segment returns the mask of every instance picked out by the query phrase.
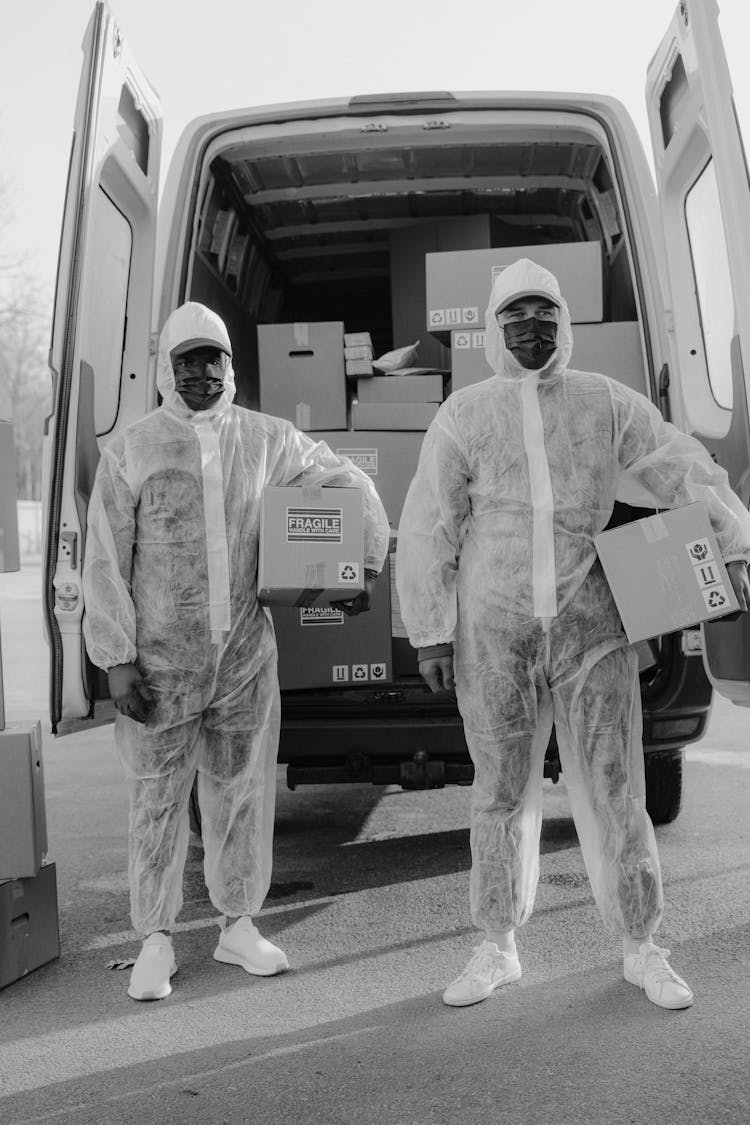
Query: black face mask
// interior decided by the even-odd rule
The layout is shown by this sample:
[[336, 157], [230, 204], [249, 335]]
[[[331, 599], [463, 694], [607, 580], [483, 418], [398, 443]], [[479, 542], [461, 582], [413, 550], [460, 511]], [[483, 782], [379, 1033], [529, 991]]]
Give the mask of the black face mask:
[[175, 388], [191, 410], [202, 410], [212, 405], [220, 397], [224, 387], [223, 379], [216, 378], [206, 372], [204, 376], [175, 377]]
[[202, 349], [174, 361], [173, 368], [175, 379], [175, 389], [189, 408], [198, 411], [207, 409], [218, 400], [224, 390], [224, 372], [218, 360], [220, 353], [214, 349]]
[[503, 326], [505, 345], [523, 367], [532, 370], [538, 370], [545, 365], [557, 347], [557, 323], [531, 317], [520, 321], [512, 321]]

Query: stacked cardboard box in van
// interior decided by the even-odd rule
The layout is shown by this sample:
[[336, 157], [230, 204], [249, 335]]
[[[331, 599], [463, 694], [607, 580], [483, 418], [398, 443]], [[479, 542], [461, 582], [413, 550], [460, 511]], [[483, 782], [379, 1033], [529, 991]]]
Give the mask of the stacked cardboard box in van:
[[444, 375], [440, 372], [418, 374], [394, 374], [357, 380], [357, 400], [352, 405], [352, 422], [354, 430], [426, 430], [444, 397]]
[[425, 260], [426, 282], [426, 329], [444, 344], [450, 344], [451, 331], [482, 329], [493, 281], [509, 265], [521, 258], [529, 258], [550, 271], [557, 277], [562, 293], [569, 305], [572, 323], [597, 323], [603, 320], [603, 262], [600, 242], [579, 242], [573, 243], [509, 247], [427, 254]]
[[10, 727], [0, 733], [0, 989], [59, 956], [59, 940], [56, 871], [55, 864], [46, 862], [47, 837], [42, 760], [41, 728], [37, 721], [29, 730]]
[[373, 368], [372, 364], [373, 354], [372, 340], [369, 332], [358, 332], [344, 334], [344, 353], [346, 373], [347, 377], [354, 378], [373, 375]]
[[265, 413], [288, 419], [301, 430], [336, 429], [346, 430], [347, 425], [346, 382], [344, 350], [344, 325], [340, 322], [315, 322], [259, 325], [257, 330], [259, 366], [260, 409]]

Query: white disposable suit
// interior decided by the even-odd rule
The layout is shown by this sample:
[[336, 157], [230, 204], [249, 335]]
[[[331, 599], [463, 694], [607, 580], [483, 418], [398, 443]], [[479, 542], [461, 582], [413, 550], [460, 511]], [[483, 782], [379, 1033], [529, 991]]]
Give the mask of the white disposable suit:
[[334, 485], [362, 488], [365, 516], [365, 567], [380, 571], [387, 551], [389, 523], [369, 476], [286, 421], [234, 406], [234, 373], [227, 355], [222, 396], [210, 409], [192, 412], [177, 393], [170, 356], [176, 345], [191, 341], [232, 350], [224, 323], [203, 305], [187, 303], [170, 315], [160, 336], [157, 375], [163, 405], [125, 429], [103, 449], [90, 502], [84, 572], [86, 645], [92, 662], [103, 670], [133, 661], [156, 696], [156, 709], [144, 725], [118, 714], [115, 739], [130, 783], [130, 869], [132, 921], [140, 935], [171, 927], [182, 904], [182, 879], [189, 834], [188, 801], [197, 769], [205, 857], [205, 878], [213, 906], [230, 917], [254, 914], [260, 907], [270, 883], [279, 717], [276, 647], [270, 614], [257, 602], [257, 565], [261, 495], [266, 485]]
[[[644, 396], [600, 374], [569, 370], [572, 337], [569, 313], [554, 276], [525, 258], [504, 270], [496, 279], [486, 316], [486, 354], [495, 376], [455, 392], [444, 402], [425, 436], [417, 471], [405, 501], [398, 537], [397, 584], [402, 614], [412, 645], [422, 648], [453, 642], [456, 693], [475, 770], [471, 831], [472, 865], [470, 889], [473, 921], [484, 930], [508, 932], [529, 918], [538, 881], [543, 761], [553, 722], [575, 823], [596, 901], [609, 930], [638, 939], [655, 932], [662, 913], [662, 885], [654, 832], [645, 807], [641, 706], [636, 654], [628, 645], [615, 604], [597, 558], [593, 539], [608, 523], [616, 499], [638, 506], [670, 508], [705, 500], [724, 560], [750, 560], [750, 517], [700, 443], [670, 425]], [[556, 349], [540, 371], [525, 370], [506, 347], [495, 313], [511, 299], [528, 294], [546, 294], [560, 309]]]

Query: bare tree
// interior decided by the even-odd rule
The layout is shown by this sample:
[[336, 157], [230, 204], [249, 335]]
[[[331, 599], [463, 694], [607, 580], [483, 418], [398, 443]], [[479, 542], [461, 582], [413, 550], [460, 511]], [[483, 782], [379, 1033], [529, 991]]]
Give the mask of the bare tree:
[[[39, 499], [41, 495], [41, 456], [43, 421], [49, 411], [51, 396], [51, 383], [46, 356], [50, 331], [51, 303], [42, 286], [27, 266], [15, 256], [0, 252], [0, 407], [3, 413], [8, 410], [14, 425], [18, 495], [22, 499]], [[7, 184], [0, 182], [0, 234], [9, 227], [11, 220]]]

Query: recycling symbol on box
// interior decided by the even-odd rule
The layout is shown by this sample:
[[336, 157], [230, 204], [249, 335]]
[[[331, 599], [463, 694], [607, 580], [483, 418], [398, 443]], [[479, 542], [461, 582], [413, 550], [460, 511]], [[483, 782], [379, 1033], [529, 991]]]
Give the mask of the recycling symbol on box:
[[359, 567], [355, 563], [347, 562], [340, 562], [338, 569], [338, 581], [341, 583], [356, 583], [359, 579]]
[[708, 594], [707, 603], [710, 609], [715, 609], [724, 605], [727, 600], [724, 594], [718, 590], [713, 590]]

